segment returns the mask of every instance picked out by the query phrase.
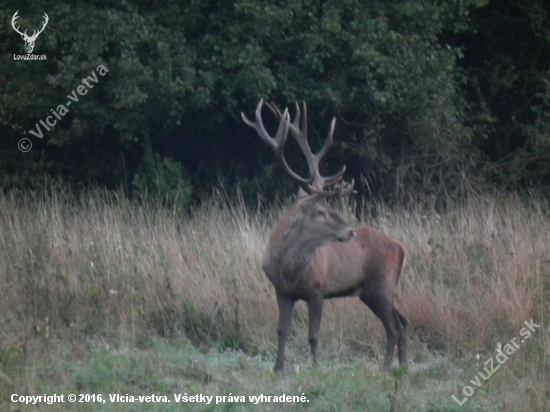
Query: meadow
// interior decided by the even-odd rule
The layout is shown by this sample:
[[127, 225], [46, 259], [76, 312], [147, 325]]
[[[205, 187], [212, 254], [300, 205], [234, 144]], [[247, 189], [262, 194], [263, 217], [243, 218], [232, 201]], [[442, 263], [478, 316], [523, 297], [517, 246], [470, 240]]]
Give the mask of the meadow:
[[[251, 396], [299, 396], [308, 401], [284, 402], [286, 410], [353, 411], [550, 411], [550, 211], [547, 199], [537, 196], [500, 195], [472, 196], [439, 212], [425, 207], [391, 208], [364, 198], [334, 205], [351, 225], [372, 225], [405, 244], [411, 254], [395, 295], [396, 306], [410, 321], [410, 367], [386, 372], [381, 369], [386, 337], [380, 321], [356, 298], [327, 300], [320, 334], [320, 365], [311, 365], [307, 337], [307, 312], [304, 302], [298, 303], [287, 349], [286, 371], [280, 375], [273, 372], [276, 344], [277, 307], [273, 290], [261, 269], [261, 260], [269, 234], [288, 203], [248, 206], [217, 191], [186, 215], [157, 205], [132, 202], [121, 196], [94, 191], [78, 196], [60, 184], [41, 191], [0, 194], [0, 411], [161, 411], [184, 410], [217, 411], [280, 410], [280, 402], [257, 401]], [[64, 394], [64, 403], [28, 405], [11, 400], [13, 396]], [[139, 396], [165, 396], [171, 402], [119, 401]], [[182, 402], [183, 396], [213, 396], [211, 402]], [[84, 394], [83, 403], [66, 401], [68, 394]], [[491, 357], [495, 373], [489, 375]]]

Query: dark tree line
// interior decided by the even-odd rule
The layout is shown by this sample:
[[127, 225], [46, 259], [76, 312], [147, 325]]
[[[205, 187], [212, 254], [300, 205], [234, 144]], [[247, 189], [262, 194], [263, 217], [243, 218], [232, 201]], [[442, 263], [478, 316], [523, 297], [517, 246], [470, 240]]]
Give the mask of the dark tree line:
[[[131, 196], [167, 196], [185, 203], [220, 183], [239, 186], [251, 197], [260, 189], [267, 195], [287, 188], [269, 151], [239, 118], [241, 110], [251, 116], [259, 97], [290, 107], [296, 101], [307, 101], [312, 145], [319, 145], [333, 116], [338, 117], [334, 147], [324, 167], [327, 173], [346, 163], [349, 176], [366, 184], [359, 187], [394, 201], [460, 195], [493, 187], [506, 188], [537, 187], [547, 189], [550, 185], [550, 5], [544, 0], [468, 0], [446, 1], [411, 0], [265, 1], [98, 1], [9, 1], [0, 11], [0, 42], [3, 50], [0, 65], [0, 182], [4, 188], [36, 186], [45, 175], [60, 176], [71, 183], [123, 189]], [[50, 23], [37, 38], [34, 53], [47, 55], [47, 61], [15, 61], [13, 55], [27, 54], [21, 37], [12, 29], [11, 19], [18, 9], [20, 29], [37, 30], [45, 11]], [[83, 84], [86, 89], [42, 138], [29, 133]], [[88, 88], [83, 80], [96, 73], [100, 64], [109, 70]], [[16, 147], [21, 138], [29, 138], [34, 148], [25, 154]], [[302, 160], [291, 147], [288, 156], [298, 170]]]

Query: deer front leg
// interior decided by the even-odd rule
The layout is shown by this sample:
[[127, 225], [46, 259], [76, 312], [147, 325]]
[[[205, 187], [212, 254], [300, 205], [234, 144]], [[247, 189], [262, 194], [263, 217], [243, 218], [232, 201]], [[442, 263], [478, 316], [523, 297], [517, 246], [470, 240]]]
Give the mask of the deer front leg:
[[314, 364], [317, 364], [317, 360], [318, 340], [321, 321], [322, 317], [323, 301], [323, 297], [314, 297], [307, 301], [308, 306], [309, 318], [309, 334], [308, 338], [311, 350], [311, 352]]
[[291, 322], [295, 301], [283, 295], [278, 291], [276, 293], [279, 310], [278, 339], [278, 347], [277, 356], [274, 369], [277, 371], [282, 371], [284, 367], [285, 357], [285, 348]]

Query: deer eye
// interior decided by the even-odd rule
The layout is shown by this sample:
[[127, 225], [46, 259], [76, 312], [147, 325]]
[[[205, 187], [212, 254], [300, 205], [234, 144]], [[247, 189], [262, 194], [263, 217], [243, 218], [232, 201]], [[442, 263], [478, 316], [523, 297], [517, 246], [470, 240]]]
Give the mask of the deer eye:
[[326, 215], [325, 211], [320, 209], [316, 211], [316, 215], [319, 217], [325, 217]]

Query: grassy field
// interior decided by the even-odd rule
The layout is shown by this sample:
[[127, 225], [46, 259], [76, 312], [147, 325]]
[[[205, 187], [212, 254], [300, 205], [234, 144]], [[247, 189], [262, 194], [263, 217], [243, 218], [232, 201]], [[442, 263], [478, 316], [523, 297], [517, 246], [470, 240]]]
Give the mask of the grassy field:
[[[266, 396], [295, 396], [283, 405], [289, 410], [346, 411], [550, 411], [550, 214], [547, 201], [514, 197], [478, 197], [448, 207], [444, 215], [422, 209], [398, 210], [372, 204], [359, 219], [347, 204], [337, 205], [350, 224], [370, 224], [406, 244], [411, 255], [398, 288], [395, 305], [411, 321], [410, 368], [381, 371], [385, 340], [382, 325], [357, 298], [327, 301], [321, 330], [320, 365], [316, 369], [310, 364], [307, 337], [307, 313], [304, 303], [298, 305], [287, 350], [287, 370], [282, 374], [274, 374], [277, 310], [273, 290], [259, 267], [268, 236], [285, 206], [254, 210], [216, 195], [186, 217], [158, 207], [137, 205], [117, 196], [95, 193], [77, 198], [60, 186], [41, 193], [15, 193], [0, 196], [0, 411], [65, 411], [280, 410], [281, 404]], [[28, 405], [10, 400], [13, 396], [64, 394], [64, 403]], [[203, 403], [181, 401], [201, 394]], [[77, 394], [76, 403], [68, 402], [68, 394]], [[135, 396], [135, 402], [122, 402], [127, 396]], [[154, 395], [159, 399], [136, 397]]]

